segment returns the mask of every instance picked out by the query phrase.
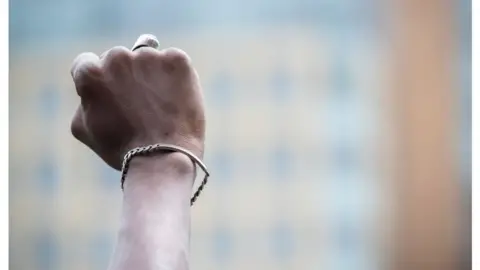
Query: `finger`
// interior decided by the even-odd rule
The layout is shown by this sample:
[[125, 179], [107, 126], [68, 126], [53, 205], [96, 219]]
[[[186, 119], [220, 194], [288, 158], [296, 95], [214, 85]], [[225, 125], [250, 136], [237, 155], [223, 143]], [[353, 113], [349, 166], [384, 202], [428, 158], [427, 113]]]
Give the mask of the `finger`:
[[81, 76], [83, 72], [87, 71], [87, 72], [91, 69], [99, 68], [99, 57], [95, 54], [91, 52], [86, 52], [78, 55], [74, 60], [71, 67], [70, 71], [72, 78], [76, 79], [75, 78], [80, 75]]
[[175, 48], [171, 47], [173, 48], [168, 48], [161, 51], [165, 56], [166, 59], [177, 67], [188, 67], [190, 64], [191, 60], [187, 53], [181, 49]]
[[71, 132], [74, 137], [78, 140], [86, 144], [87, 144], [87, 140], [86, 129], [84, 124], [83, 111], [82, 106], [79, 106], [72, 120], [71, 125]]
[[106, 74], [109, 74], [114, 77], [121, 81], [123, 77], [124, 79], [129, 74], [131, 74], [131, 61], [133, 58], [133, 54], [130, 50], [125, 47], [121, 46], [116, 46], [107, 51], [101, 55], [100, 60], [102, 68], [104, 69]]
[[153, 35], [149, 34], [142, 34], [137, 40], [132, 48], [132, 51], [134, 51], [143, 47], [149, 47], [154, 49], [158, 49], [159, 47], [159, 42], [157, 38]]
[[88, 90], [92, 88], [91, 86], [93, 85], [101, 79], [102, 75], [99, 58], [96, 54], [90, 52], [86, 52], [81, 54], [77, 56], [73, 62], [70, 72], [76, 87], [77, 92], [80, 96], [84, 96]]

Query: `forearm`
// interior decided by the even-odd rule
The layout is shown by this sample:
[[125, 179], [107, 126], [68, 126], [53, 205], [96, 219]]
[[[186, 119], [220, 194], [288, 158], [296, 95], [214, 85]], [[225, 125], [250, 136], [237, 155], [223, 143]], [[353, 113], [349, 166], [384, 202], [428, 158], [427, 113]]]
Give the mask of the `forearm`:
[[160, 153], [149, 157], [136, 157], [132, 159], [125, 184], [122, 219], [117, 243], [109, 270], [129, 270], [133, 269], [146, 270], [160, 269], [171, 270], [188, 270], [189, 243], [190, 233], [190, 197], [195, 176], [195, 169], [193, 164], [186, 155], [178, 153], [172, 153], [164, 154]]

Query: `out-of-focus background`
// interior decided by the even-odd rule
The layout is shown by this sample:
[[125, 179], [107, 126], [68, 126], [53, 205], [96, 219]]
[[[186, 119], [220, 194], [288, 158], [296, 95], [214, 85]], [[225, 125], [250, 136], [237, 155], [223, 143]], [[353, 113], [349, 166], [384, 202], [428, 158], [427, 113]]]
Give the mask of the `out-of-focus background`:
[[139, 34], [152, 33], [158, 37], [162, 47], [179, 47], [189, 53], [201, 77], [206, 99], [208, 122], [205, 161], [212, 173], [210, 183], [192, 210], [191, 269], [278, 269], [373, 270], [380, 269], [437, 270], [470, 269], [470, 176], [471, 121], [470, 56], [471, 45], [470, 0], [393, 0], [175, 1], [11, 0], [10, 9], [10, 269], [106, 269], [118, 229], [121, 203], [120, 176], [70, 135], [70, 120], [79, 102], [69, 75], [70, 64], [76, 55], [84, 51], [100, 53], [116, 45], [132, 46]]

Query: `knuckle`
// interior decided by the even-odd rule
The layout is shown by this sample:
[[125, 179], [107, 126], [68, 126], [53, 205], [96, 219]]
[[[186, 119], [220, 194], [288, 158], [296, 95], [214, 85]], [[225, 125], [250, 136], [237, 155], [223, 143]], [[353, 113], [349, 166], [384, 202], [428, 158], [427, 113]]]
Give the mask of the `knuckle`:
[[89, 78], [97, 78], [101, 77], [102, 71], [100, 66], [94, 63], [88, 62], [87, 62], [78, 67], [75, 77], [80, 78], [78, 79]]
[[71, 133], [73, 136], [75, 138], [80, 141], [83, 141], [84, 137], [84, 128], [79, 118], [74, 118], [72, 122], [70, 127]]
[[85, 63], [76, 70], [73, 78], [76, 90], [78, 95], [83, 98], [87, 98], [93, 93], [95, 88], [96, 88], [103, 83], [103, 73], [102, 69], [98, 65], [90, 63]]
[[78, 75], [82, 76], [86, 73], [95, 75], [101, 72], [98, 60], [98, 58], [95, 54], [91, 53], [82, 53], [75, 58], [72, 64], [70, 71], [71, 76], [75, 79]]
[[186, 66], [190, 65], [191, 60], [187, 53], [180, 49], [176, 48], [169, 48], [165, 50], [165, 57], [167, 61], [175, 65], [180, 66]]
[[84, 141], [86, 136], [85, 137], [86, 132], [83, 120], [83, 112], [82, 105], [80, 105], [77, 109], [74, 115], [70, 125], [70, 130], [72, 135], [78, 140], [83, 142]]
[[125, 47], [121, 46], [118, 46], [111, 48], [106, 54], [104, 58], [106, 61], [112, 63], [121, 62], [121, 63], [130, 61], [132, 58], [132, 54], [130, 50]]
[[148, 47], [143, 47], [133, 52], [133, 57], [136, 61], [143, 62], [155, 60], [159, 59], [160, 55], [159, 51], [158, 51], [155, 49]]

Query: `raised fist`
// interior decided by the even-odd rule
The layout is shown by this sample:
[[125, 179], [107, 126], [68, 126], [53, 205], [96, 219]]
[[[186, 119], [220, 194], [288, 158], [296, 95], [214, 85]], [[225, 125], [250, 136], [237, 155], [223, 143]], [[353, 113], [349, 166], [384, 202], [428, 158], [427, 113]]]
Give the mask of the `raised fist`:
[[133, 51], [123, 47], [115, 47], [98, 56], [93, 53], [83, 53], [76, 57], [71, 69], [71, 73], [77, 92], [81, 99], [81, 103], [72, 121], [71, 130], [73, 135], [99, 155], [104, 161], [117, 170], [121, 169], [123, 157], [132, 148], [159, 143], [172, 144], [185, 148], [201, 158], [204, 150], [205, 120], [202, 91], [198, 76], [185, 52], [174, 48], [158, 50], [158, 41], [152, 35], [142, 35], [135, 44]]

